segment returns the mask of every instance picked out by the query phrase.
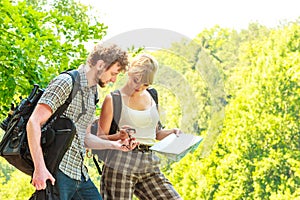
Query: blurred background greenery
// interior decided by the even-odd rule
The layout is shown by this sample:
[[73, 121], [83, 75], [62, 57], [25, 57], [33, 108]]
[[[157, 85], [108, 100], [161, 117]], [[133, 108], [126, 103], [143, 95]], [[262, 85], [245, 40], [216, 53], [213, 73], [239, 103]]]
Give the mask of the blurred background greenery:
[[[184, 157], [180, 162], [174, 163], [164, 160], [162, 167], [164, 172], [184, 199], [270, 199], [275, 200], [300, 199], [300, 126], [299, 122], [300, 100], [300, 24], [298, 20], [286, 22], [275, 28], [269, 28], [257, 23], [250, 23], [247, 29], [237, 30], [217, 26], [201, 31], [191, 42], [184, 41], [173, 44], [168, 51], [176, 52], [177, 55], [160, 51], [152, 52], [160, 63], [162, 72], [169, 69], [178, 73], [191, 89], [193, 101], [183, 103], [178, 96], [181, 90], [180, 86], [164, 87], [157, 81], [155, 85], [159, 93], [159, 102], [162, 109], [162, 119], [166, 127], [182, 127], [182, 105], [197, 103], [197, 109], [189, 111], [194, 113], [189, 131], [207, 138], [214, 134], [213, 146], [204, 152], [205, 146], [211, 141], [203, 142], [195, 152]], [[18, 1], [0, 0], [0, 68], [1, 91], [0, 100], [0, 120], [5, 118], [12, 102], [18, 102], [20, 96], [26, 96], [35, 82], [44, 87], [55, 76], [65, 69], [76, 68], [86, 60], [87, 52], [84, 43], [90, 40], [100, 41], [106, 35], [107, 25], [89, 11], [93, 8], [72, 0], [34, 1]], [[30, 183], [30, 178], [10, 166], [4, 159], [0, 157], [0, 199], [28, 199], [34, 190]], [[223, 98], [216, 102], [212, 95], [214, 88], [210, 88], [196, 64], [203, 62], [203, 54], [212, 61], [205, 68], [216, 67], [224, 88]], [[221, 102], [225, 107], [224, 116], [220, 116], [221, 122], [213, 134], [208, 131], [218, 119], [211, 115], [214, 105]], [[102, 100], [107, 93], [119, 85], [126, 76], [121, 74], [119, 82], [100, 91], [100, 101], [97, 111], [99, 115]], [[100, 184], [100, 177], [91, 159], [86, 159], [90, 174], [95, 183]], [[157, 79], [162, 81], [163, 77], [158, 76]], [[127, 49], [133, 54], [133, 49]]]

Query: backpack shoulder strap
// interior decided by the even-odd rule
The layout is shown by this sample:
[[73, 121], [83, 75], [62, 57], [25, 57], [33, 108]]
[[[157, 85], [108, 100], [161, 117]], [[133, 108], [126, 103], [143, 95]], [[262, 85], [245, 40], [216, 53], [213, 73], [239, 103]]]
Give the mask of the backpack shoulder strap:
[[154, 88], [147, 88], [146, 90], [148, 91], [154, 100], [157, 106], [158, 106], [158, 97], [157, 90]]
[[122, 107], [122, 105], [121, 94], [119, 90], [116, 90], [112, 92], [111, 93], [113, 104], [113, 120], [112, 120], [109, 132], [109, 135], [115, 134], [119, 129], [119, 126], [118, 126], [120, 118]]
[[96, 88], [95, 100], [95, 104], [96, 106], [99, 101], [98, 92]]
[[79, 72], [76, 70], [68, 70], [63, 72], [60, 74], [66, 73], [70, 75], [72, 79], [72, 83], [73, 87], [69, 95], [64, 104], [60, 106], [52, 116], [53, 116], [54, 119], [55, 116], [59, 116], [64, 112], [71, 102], [74, 96], [75, 96], [78, 91], [80, 87], [80, 79]]
[[66, 73], [71, 76], [72, 80], [72, 83], [73, 87], [71, 92], [68, 98], [65, 103], [66, 104], [70, 104], [72, 100], [78, 91], [79, 91], [80, 87], [80, 76], [78, 71], [76, 70], [68, 70], [61, 73]]
[[[157, 108], [158, 111], [158, 94], [156, 89], [154, 88], [147, 88], [146, 90], [148, 91], [154, 100], [156, 104]], [[163, 129], [164, 127], [159, 119], [158, 126], [159, 130]]]

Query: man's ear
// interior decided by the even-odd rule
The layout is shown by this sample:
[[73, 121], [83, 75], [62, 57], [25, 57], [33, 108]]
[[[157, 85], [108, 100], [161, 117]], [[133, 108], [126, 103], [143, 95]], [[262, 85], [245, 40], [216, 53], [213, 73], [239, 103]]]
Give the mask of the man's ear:
[[96, 69], [97, 67], [97, 70], [100, 70], [104, 68], [105, 66], [105, 62], [102, 60], [98, 60], [95, 66]]

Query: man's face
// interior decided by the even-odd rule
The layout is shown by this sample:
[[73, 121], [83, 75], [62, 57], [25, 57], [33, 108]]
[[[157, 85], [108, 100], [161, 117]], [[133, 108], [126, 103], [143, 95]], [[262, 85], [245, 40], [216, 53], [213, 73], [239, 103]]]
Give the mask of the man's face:
[[114, 83], [116, 81], [117, 77], [117, 76], [120, 72], [121, 66], [119, 62], [116, 62], [116, 63], [112, 65], [109, 69], [102, 73], [100, 75], [99, 79], [98, 84], [100, 87], [104, 87], [110, 82]]

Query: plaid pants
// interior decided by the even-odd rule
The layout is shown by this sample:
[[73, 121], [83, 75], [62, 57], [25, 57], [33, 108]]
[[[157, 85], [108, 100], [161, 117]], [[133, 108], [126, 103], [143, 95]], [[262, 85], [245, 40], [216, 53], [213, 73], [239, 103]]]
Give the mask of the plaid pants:
[[[127, 163], [135, 163], [134, 166], [130, 166], [135, 169], [140, 168], [139, 170], [130, 170], [126, 169], [125, 165], [119, 164], [124, 168], [120, 170], [120, 166], [105, 165], [103, 169], [101, 180], [100, 189], [103, 200], [129, 200], [133, 198], [133, 194], [137, 197], [142, 200], [171, 200], [180, 199], [180, 195], [176, 192], [173, 186], [166, 177], [162, 174], [157, 165], [157, 159], [154, 154], [149, 153], [137, 152], [142, 155], [132, 154], [135, 152], [120, 152], [120, 151], [109, 159], [111, 160], [127, 160]], [[142, 160], [135, 160], [140, 158], [145, 158]], [[151, 167], [151, 160], [154, 160]], [[148, 169], [145, 171], [141, 169]], [[131, 160], [134, 159], [134, 162]]]

